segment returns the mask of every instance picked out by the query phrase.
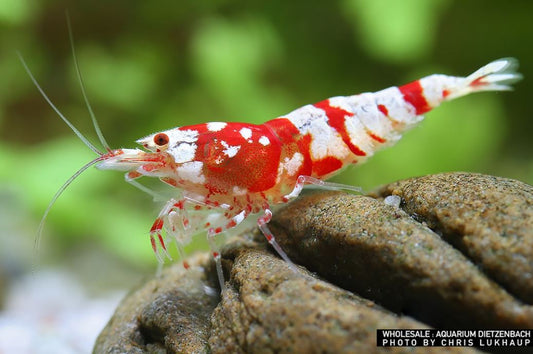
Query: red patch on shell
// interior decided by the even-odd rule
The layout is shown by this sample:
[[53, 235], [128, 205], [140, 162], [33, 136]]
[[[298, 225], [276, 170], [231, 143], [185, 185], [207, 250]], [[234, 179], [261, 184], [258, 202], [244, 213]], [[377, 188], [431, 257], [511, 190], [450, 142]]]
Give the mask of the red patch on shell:
[[403, 96], [404, 100], [412, 105], [416, 110], [416, 114], [419, 115], [428, 112], [431, 108], [428, 103], [424, 95], [422, 87], [419, 80], [417, 80], [412, 82], [405, 85], [398, 87]]
[[346, 129], [345, 122], [346, 116], [353, 116], [354, 114], [343, 109], [338, 107], [331, 106], [329, 99], [314, 104], [315, 108], [316, 107], [324, 110], [327, 116], [329, 121], [329, 125], [335, 129], [341, 136], [344, 142], [355, 155], [360, 156], [364, 156], [367, 154], [353, 143]]
[[380, 103], [377, 107], [379, 111], [383, 113], [386, 116], [388, 116], [389, 113], [387, 107], [385, 105], [381, 104]]
[[314, 161], [313, 166], [314, 171], [315, 171], [318, 176], [324, 176], [329, 174], [341, 168], [342, 168], [342, 161], [334, 157], [329, 156], [317, 161]]
[[[278, 140], [270, 129], [263, 125], [230, 122], [222, 129], [216, 132], [208, 131], [205, 124], [195, 126], [183, 127], [183, 129], [199, 131], [195, 160], [203, 162], [203, 173], [206, 179], [205, 186], [211, 194], [232, 194], [234, 186], [252, 192], [257, 192], [270, 189], [275, 185], [281, 150], [281, 147]], [[251, 136], [245, 138], [242, 133], [243, 129], [251, 131]], [[269, 143], [265, 145], [258, 141], [264, 137], [268, 138]]]
[[296, 173], [296, 175], [312, 175], [312, 162], [310, 154], [310, 150], [311, 136], [309, 135], [302, 136], [296, 126], [287, 118], [282, 117], [267, 121], [264, 125], [270, 128], [278, 138], [283, 149], [283, 157], [292, 157], [296, 151], [303, 155], [303, 161], [299, 169]]

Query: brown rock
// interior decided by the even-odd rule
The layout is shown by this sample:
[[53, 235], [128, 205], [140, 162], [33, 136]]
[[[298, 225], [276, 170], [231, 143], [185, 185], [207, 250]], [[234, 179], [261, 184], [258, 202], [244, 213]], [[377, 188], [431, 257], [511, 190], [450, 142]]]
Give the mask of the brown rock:
[[444, 239], [463, 253], [493, 279], [501, 284], [518, 298], [529, 304], [533, 304], [533, 187], [522, 182], [493, 176], [465, 173], [447, 173], [405, 180], [390, 184], [377, 191], [380, 196], [395, 194], [403, 199], [402, 209], [411, 215], [424, 222]]
[[329, 192], [315, 194], [295, 201], [292, 207], [280, 212], [271, 223], [271, 227], [282, 247], [294, 261], [319, 274], [330, 281], [376, 302], [396, 313], [408, 314], [436, 327], [465, 328], [533, 328], [533, 309], [517, 300], [494, 282], [486, 277], [471, 261], [423, 224], [419, 223], [402, 210], [369, 197]]
[[[273, 353], [277, 352], [310, 353], [351, 353], [398, 352], [421, 353], [443, 352], [443, 348], [376, 348], [376, 328], [428, 328], [421, 323], [409, 318], [397, 316], [364, 299], [318, 279], [302, 269], [300, 274], [293, 272], [285, 262], [262, 250], [240, 248], [235, 251], [235, 259], [231, 271], [231, 278], [227, 292], [213, 314], [211, 336], [209, 342], [211, 349], [214, 353]], [[458, 347], [451, 352], [468, 352]]]
[[[465, 348], [378, 348], [375, 344], [376, 328], [424, 328], [428, 325], [455, 328], [533, 327], [533, 309], [525, 303], [531, 288], [531, 275], [532, 199], [531, 187], [519, 182], [471, 174], [444, 174], [397, 182], [372, 193], [374, 198], [335, 192], [321, 192], [302, 197], [277, 212], [270, 225], [282, 247], [296, 263], [318, 273], [321, 279], [302, 268], [296, 274], [266, 246], [262, 238], [255, 231], [255, 241], [245, 238], [227, 245], [222, 253], [228, 288], [221, 298], [205, 290], [217, 285], [213, 264], [209, 257], [200, 254], [191, 260], [192, 270], [186, 271], [178, 264], [171, 266], [126, 297], [96, 343], [95, 353], [188, 352], [242, 353], [295, 352], [426, 352], [471, 351]], [[393, 193], [402, 197], [400, 208], [385, 204], [381, 198]]]
[[213, 281], [207, 276], [203, 266], [210, 262], [207, 253], [190, 258], [189, 262], [192, 268], [188, 271], [177, 265], [164, 269], [161, 275], [154, 277], [129, 294], [121, 303], [111, 319], [99, 336], [95, 344], [94, 353], [152, 353], [156, 352], [187, 353], [202, 353], [208, 351], [208, 341], [210, 333], [209, 319], [215, 307], [219, 301], [219, 295], [209, 295], [206, 291], [206, 287], [212, 286]]

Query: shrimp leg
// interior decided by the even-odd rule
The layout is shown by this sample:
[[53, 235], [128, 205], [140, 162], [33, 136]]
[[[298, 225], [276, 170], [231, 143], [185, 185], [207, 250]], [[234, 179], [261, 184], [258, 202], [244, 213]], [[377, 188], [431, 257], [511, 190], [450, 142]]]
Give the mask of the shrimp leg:
[[302, 191], [304, 186], [307, 184], [315, 185], [316, 186], [327, 189], [337, 190], [341, 189], [353, 191], [359, 193], [363, 190], [359, 187], [324, 181], [320, 179], [313, 177], [304, 175], [300, 175], [297, 179], [294, 189], [288, 194], [282, 197], [284, 202], [288, 202], [298, 197]]

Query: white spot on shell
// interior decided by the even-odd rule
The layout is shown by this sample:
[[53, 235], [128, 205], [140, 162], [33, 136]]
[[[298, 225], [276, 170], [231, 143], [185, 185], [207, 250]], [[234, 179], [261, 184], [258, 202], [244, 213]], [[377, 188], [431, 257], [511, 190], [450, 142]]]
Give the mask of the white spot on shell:
[[221, 141], [221, 144], [227, 149], [223, 150], [224, 155], [225, 154], [230, 158], [234, 157], [237, 154], [241, 147], [240, 145], [232, 146], [231, 146], [224, 141]]
[[227, 125], [227, 123], [225, 122], [209, 122], [211, 123], [207, 123], [207, 129], [212, 132], [216, 132], [221, 130], [225, 128]]
[[270, 144], [270, 142], [269, 138], [265, 136], [261, 136], [259, 140], [258, 140], [260, 144], [263, 144], [261, 145], [266, 146]]
[[185, 130], [173, 129], [166, 132], [165, 132], [169, 137], [169, 145], [172, 145], [181, 142], [195, 143], [197, 140], [199, 134], [197, 130], [190, 130], [192, 129]]
[[251, 138], [252, 136], [252, 130], [248, 128], [244, 127], [239, 131], [239, 132], [243, 138], [247, 140]]
[[193, 143], [180, 143], [180, 144], [167, 150], [167, 151], [174, 159], [175, 163], [183, 163], [188, 162], [194, 160], [195, 154], [197, 149], [197, 145]]
[[194, 183], [205, 183], [205, 177], [202, 170], [203, 168], [203, 163], [199, 161], [190, 161], [192, 162], [187, 162], [180, 165], [176, 169], [180, 178]]
[[284, 162], [280, 163], [282, 171], [286, 169], [288, 176], [293, 176], [297, 173], [303, 162], [303, 155], [300, 153], [296, 152], [291, 158], [285, 157]]

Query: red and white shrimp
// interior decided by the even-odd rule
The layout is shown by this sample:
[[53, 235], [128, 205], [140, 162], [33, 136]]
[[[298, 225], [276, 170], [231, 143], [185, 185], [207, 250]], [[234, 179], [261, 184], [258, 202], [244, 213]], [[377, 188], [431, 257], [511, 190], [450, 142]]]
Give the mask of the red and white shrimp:
[[[292, 267], [290, 260], [276, 242], [267, 225], [272, 216], [271, 206], [286, 203], [298, 196], [306, 183], [339, 188], [336, 184], [323, 182], [349, 165], [363, 162], [381, 148], [393, 144], [401, 138], [401, 134], [423, 120], [422, 115], [445, 101], [478, 91], [509, 90], [511, 84], [522, 77], [516, 72], [517, 61], [509, 57], [492, 62], [466, 77], [432, 75], [399, 87], [391, 87], [379, 92], [332, 98], [296, 109], [290, 113], [261, 124], [213, 122], [175, 128], [149, 135], [136, 141], [145, 149], [109, 149], [101, 137], [108, 153], [101, 153], [90, 145], [100, 155], [71, 178], [54, 197], [54, 201], [70, 182], [90, 165], [95, 164], [97, 168], [126, 171], [126, 180], [141, 187], [135, 180], [141, 177], [154, 177], [175, 188], [175, 196], [166, 203], [150, 230], [151, 245], [160, 262], [167, 253], [167, 241], [174, 240], [181, 255], [183, 245], [189, 242], [192, 236], [201, 231], [206, 231], [223, 290], [224, 284], [220, 261], [220, 254], [214, 241], [215, 236], [239, 224], [252, 215], [256, 218], [258, 226], [268, 241]], [[86, 141], [78, 131], [68, 123], [75, 132]]]

